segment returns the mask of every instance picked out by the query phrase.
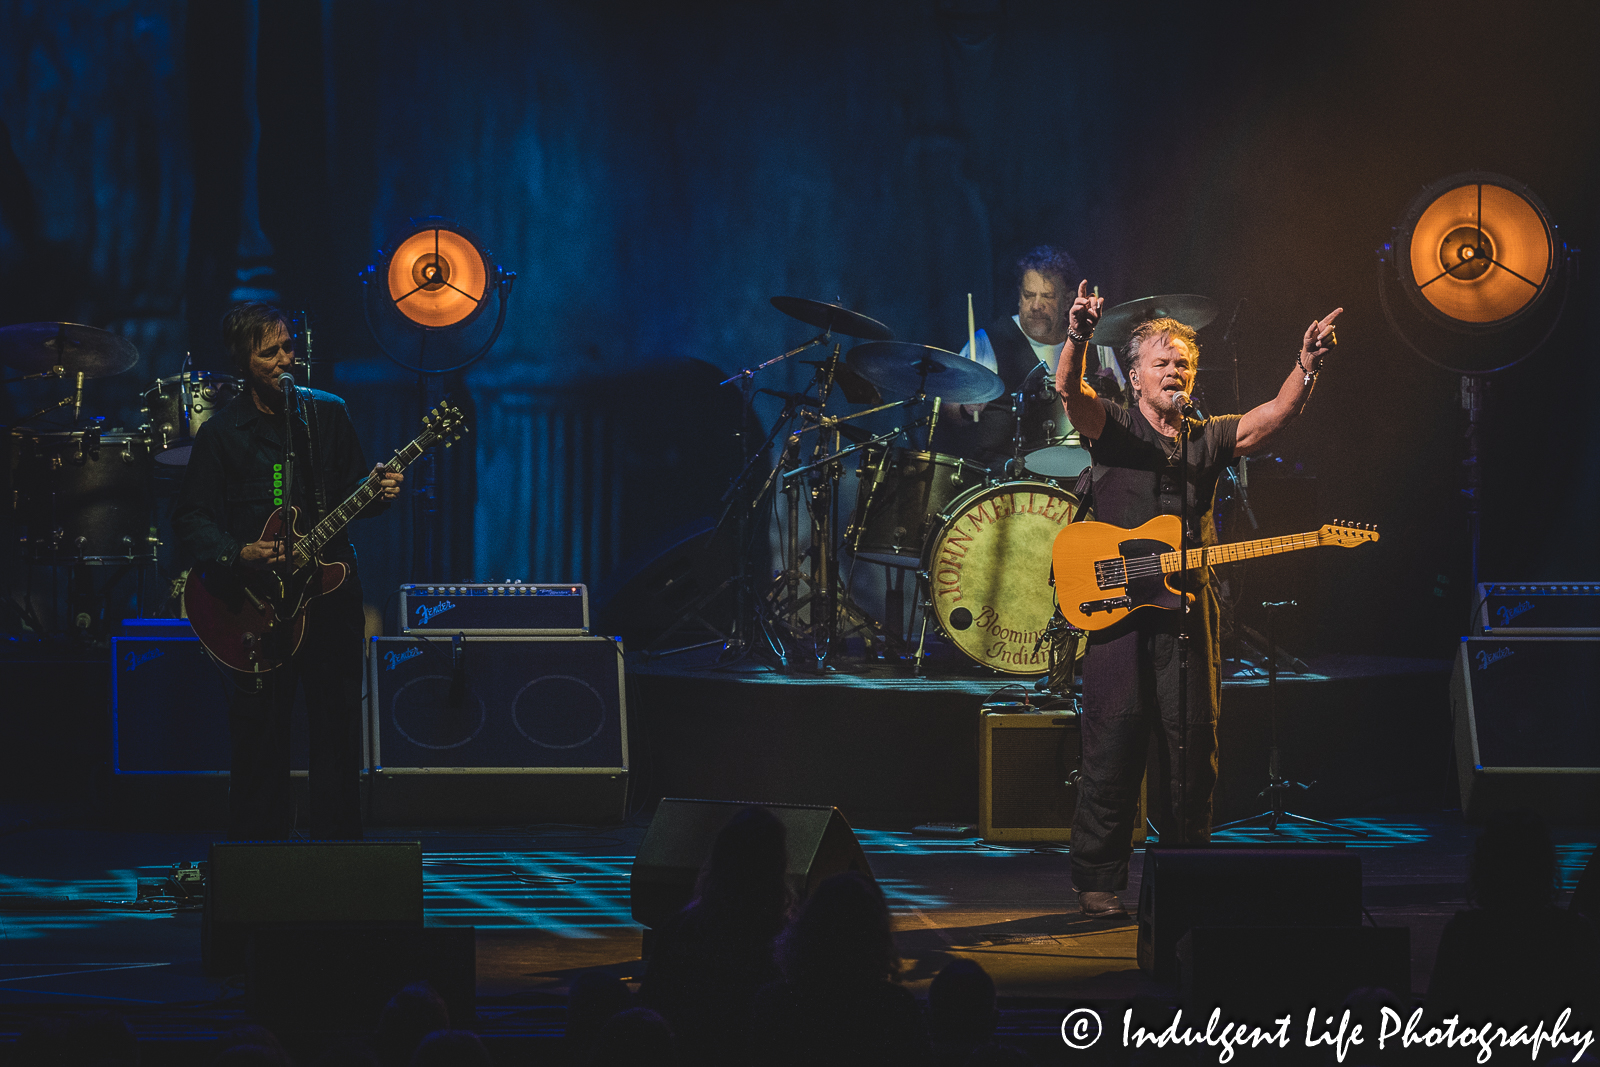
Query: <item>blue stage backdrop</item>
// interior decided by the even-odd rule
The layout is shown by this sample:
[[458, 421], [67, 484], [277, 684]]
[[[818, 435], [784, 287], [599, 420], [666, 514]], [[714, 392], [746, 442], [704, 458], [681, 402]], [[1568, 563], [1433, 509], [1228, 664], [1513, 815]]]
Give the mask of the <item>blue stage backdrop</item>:
[[[1283, 516], [1275, 534], [1337, 518], [1380, 522], [1379, 551], [1336, 554], [1254, 579], [1255, 600], [1296, 591], [1314, 602], [1323, 647], [1445, 653], [1468, 609], [1458, 381], [1412, 356], [1386, 327], [1375, 298], [1373, 251], [1422, 184], [1473, 166], [1507, 173], [1534, 186], [1574, 245], [1593, 244], [1597, 84], [1585, 71], [1599, 16], [1591, 5], [1540, 4], [1509, 19], [1491, 2], [1080, 5], [1031, 0], [668, 4], [378, 0], [15, 0], [0, 7], [0, 322], [69, 319], [115, 329], [140, 345], [140, 366], [89, 391], [110, 424], [138, 425], [138, 391], [184, 364], [224, 370], [215, 321], [232, 298], [267, 292], [318, 322], [318, 383], [345, 394], [373, 459], [409, 439], [421, 410], [416, 379], [383, 359], [366, 333], [357, 273], [416, 216], [443, 215], [474, 231], [519, 278], [504, 332], [490, 356], [448, 384], [475, 407], [476, 433], [441, 466], [441, 578], [602, 581], [658, 537], [711, 512], [738, 459], [739, 397], [715, 382], [811, 336], [767, 304], [778, 293], [840, 301], [886, 322], [900, 338], [959, 349], [970, 292], [981, 324], [1014, 308], [1014, 257], [1039, 242], [1066, 246], [1112, 303], [1155, 293], [1200, 292], [1218, 300], [1223, 318], [1202, 333], [1203, 398], [1216, 411], [1257, 404], [1280, 384], [1306, 322], [1342, 304], [1341, 344], [1307, 414], [1254, 472], [1263, 510]], [[1596, 292], [1580, 281], [1555, 342], [1494, 384], [1482, 574], [1499, 579], [1600, 578], [1586, 544], [1600, 512], [1594, 449], [1597, 404], [1584, 402]], [[416, 520], [403, 509], [356, 531], [370, 601], [417, 574]], [[1472, 54], [1491, 39], [1495, 77], [1462, 89], [1444, 57]], [[59, 393], [39, 385], [10, 387], [3, 416], [10, 421]], [[795, 360], [762, 375], [770, 388], [800, 389], [810, 368]]]

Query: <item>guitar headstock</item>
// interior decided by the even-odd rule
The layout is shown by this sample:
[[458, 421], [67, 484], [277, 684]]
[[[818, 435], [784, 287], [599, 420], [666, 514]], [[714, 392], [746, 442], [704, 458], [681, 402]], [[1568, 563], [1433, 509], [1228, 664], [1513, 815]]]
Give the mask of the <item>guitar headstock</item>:
[[424, 429], [417, 440], [425, 448], [437, 443], [443, 443], [447, 448], [460, 438], [462, 434], [469, 431], [464, 414], [447, 398], [438, 404], [422, 420]]
[[1323, 526], [1318, 531], [1318, 544], [1325, 546], [1352, 547], [1362, 543], [1380, 540], [1375, 524], [1363, 524], [1337, 521]]

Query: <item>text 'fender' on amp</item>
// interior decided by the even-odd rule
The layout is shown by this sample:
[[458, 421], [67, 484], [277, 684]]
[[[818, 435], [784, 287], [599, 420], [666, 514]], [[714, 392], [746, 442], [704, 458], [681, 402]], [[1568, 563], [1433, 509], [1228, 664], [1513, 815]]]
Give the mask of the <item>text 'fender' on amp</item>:
[[1451, 701], [1454, 716], [1458, 777], [1463, 812], [1470, 821], [1513, 808], [1531, 808], [1556, 821], [1583, 821], [1600, 818], [1600, 638], [1575, 636], [1504, 636], [1496, 634], [1462, 639], [1452, 676]]
[[506, 582], [438, 585], [405, 584], [399, 587], [399, 618], [401, 634], [424, 632], [491, 636], [587, 634], [590, 626], [587, 587], [581, 584], [560, 585]]
[[620, 820], [625, 812], [628, 749], [622, 645], [619, 639], [593, 636], [473, 636], [415, 633], [404, 637], [373, 637], [369, 645], [369, 707], [372, 754], [372, 800], [374, 820], [410, 824], [472, 819], [602, 823]]
[[1600, 583], [1570, 582], [1521, 582], [1517, 583], [1480, 583], [1477, 588], [1474, 635], [1529, 635], [1600, 636]]
[[[1081, 739], [1078, 712], [1070, 710], [1040, 713], [1011, 713], [987, 712], [980, 717], [980, 770], [979, 835], [986, 841], [1069, 841], [1078, 795], [1078, 782], [1081, 765]], [[1134, 841], [1142, 841], [1146, 837], [1145, 796], [1142, 787]]]

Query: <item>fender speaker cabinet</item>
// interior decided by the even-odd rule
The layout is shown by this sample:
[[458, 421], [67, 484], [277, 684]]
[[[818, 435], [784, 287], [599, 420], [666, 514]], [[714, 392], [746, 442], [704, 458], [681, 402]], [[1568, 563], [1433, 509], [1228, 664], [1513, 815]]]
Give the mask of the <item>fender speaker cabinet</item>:
[[370, 638], [368, 659], [373, 821], [408, 825], [486, 819], [496, 822], [616, 822], [624, 817], [629, 760], [622, 643], [618, 639], [594, 636], [484, 636], [414, 633], [408, 636]]

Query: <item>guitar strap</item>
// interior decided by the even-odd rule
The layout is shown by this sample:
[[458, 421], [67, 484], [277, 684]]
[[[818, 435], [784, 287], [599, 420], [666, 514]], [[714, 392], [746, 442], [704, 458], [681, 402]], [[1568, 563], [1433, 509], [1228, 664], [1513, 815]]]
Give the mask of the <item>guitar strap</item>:
[[308, 458], [311, 469], [314, 497], [317, 509], [317, 521], [320, 522], [327, 514], [324, 472], [318, 460], [318, 443], [320, 422], [319, 407], [314, 397], [306, 406], [310, 408], [310, 416], [307, 424]]
[[1083, 520], [1092, 510], [1093, 463], [1081, 471], [1074, 485], [1073, 491], [1078, 501], [1078, 505], [1068, 522], [1077, 522]]

